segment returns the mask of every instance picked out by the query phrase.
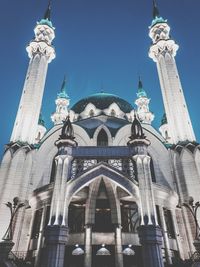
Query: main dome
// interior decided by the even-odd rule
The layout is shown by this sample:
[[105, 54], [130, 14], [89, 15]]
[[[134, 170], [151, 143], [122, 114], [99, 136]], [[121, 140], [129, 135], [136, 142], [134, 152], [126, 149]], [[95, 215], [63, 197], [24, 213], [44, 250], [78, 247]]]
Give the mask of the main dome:
[[89, 96], [86, 98], [84, 98], [79, 101], [75, 104], [74, 104], [72, 108], [71, 108], [74, 112], [79, 114], [84, 111], [85, 107], [90, 103], [91, 103], [98, 109], [103, 110], [109, 107], [111, 104], [116, 103], [119, 107], [124, 113], [130, 113], [133, 109], [132, 105], [125, 100], [116, 95], [103, 92], [101, 92]]

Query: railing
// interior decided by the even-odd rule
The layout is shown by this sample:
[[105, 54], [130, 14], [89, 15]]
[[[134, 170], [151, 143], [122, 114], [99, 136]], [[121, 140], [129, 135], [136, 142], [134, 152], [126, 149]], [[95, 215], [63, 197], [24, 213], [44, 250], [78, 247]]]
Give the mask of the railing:
[[27, 258], [27, 252], [25, 251], [11, 251], [8, 256], [8, 259], [13, 262], [19, 267], [29, 267], [33, 266], [33, 262]]

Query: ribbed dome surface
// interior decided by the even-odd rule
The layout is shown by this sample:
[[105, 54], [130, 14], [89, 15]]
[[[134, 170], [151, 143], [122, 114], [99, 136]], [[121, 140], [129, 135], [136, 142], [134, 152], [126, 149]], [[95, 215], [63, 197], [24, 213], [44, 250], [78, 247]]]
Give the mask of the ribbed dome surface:
[[133, 109], [132, 105], [130, 104], [125, 100], [113, 94], [112, 94], [101, 92], [102, 93], [97, 93], [87, 97], [87, 98], [82, 99], [75, 104], [71, 109], [76, 113], [80, 114], [85, 108], [89, 103], [91, 103], [98, 109], [103, 110], [109, 107], [112, 103], [116, 103], [123, 112], [128, 113]]

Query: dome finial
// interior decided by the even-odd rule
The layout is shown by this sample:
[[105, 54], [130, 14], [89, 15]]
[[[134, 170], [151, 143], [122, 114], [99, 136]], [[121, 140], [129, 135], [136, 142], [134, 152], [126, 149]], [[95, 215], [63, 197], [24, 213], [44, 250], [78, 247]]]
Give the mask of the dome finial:
[[50, 21], [51, 19], [51, 0], [49, 0], [48, 6], [44, 16], [44, 19], [46, 19]]
[[155, 18], [160, 16], [159, 13], [159, 11], [157, 5], [156, 0], [153, 0], [153, 16], [154, 20]]

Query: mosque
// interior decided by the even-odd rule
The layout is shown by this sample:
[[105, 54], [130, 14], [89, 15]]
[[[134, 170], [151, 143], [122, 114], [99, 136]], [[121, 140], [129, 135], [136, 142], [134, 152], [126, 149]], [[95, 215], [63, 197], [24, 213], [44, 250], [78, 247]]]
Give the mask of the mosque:
[[[34, 30], [35, 36], [26, 48], [30, 60], [11, 138], [5, 149], [0, 169], [0, 234], [2, 246], [10, 244], [9, 259], [5, 259], [4, 266], [22, 266], [19, 262], [23, 260], [24, 266], [43, 267], [148, 267], [177, 266], [176, 262], [189, 260], [195, 251], [194, 243], [198, 238], [196, 221], [191, 212], [185, 207], [199, 201], [200, 183], [200, 146], [196, 141], [175, 60], [176, 53], [179, 47], [171, 37], [169, 24], [159, 13], [158, 7], [154, 1], [153, 10], [153, 19], [149, 28], [149, 36], [152, 40], [148, 56], [156, 63], [165, 111], [160, 128], [156, 129], [151, 126], [154, 116], [149, 107], [150, 101], [140, 78], [135, 102], [137, 109], [117, 95], [102, 92], [90, 95], [70, 107], [65, 78], [55, 101], [56, 108], [51, 117], [54, 126], [47, 130], [40, 114], [48, 65], [55, 57], [55, 48], [51, 45], [56, 33], [51, 18], [51, 6], [49, 5], [44, 17], [36, 25]], [[10, 222], [10, 210], [12, 217]]]

